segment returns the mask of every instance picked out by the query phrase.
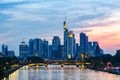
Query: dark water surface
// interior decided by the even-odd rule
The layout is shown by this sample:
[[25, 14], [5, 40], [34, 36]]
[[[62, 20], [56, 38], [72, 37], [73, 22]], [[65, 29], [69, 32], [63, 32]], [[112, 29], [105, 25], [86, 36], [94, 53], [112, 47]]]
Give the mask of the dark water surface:
[[49, 65], [48, 68], [46, 68], [43, 66], [39, 66], [38, 68], [34, 67], [31, 68], [27, 66], [25, 66], [20, 69], [9, 75], [9, 77], [2, 79], [5, 80], [120, 80], [120, 75], [116, 75], [104, 72], [97, 71], [86, 69], [82, 70], [84, 69], [76, 68], [76, 66], [74, 65], [65, 65], [64, 68], [60, 68], [62, 67], [59, 65]]

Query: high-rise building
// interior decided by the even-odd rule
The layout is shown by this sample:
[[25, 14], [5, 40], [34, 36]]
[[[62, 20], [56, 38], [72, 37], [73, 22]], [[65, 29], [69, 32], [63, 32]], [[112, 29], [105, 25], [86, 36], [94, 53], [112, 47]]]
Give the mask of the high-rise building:
[[81, 34], [80, 32], [80, 49], [81, 47], [80, 52], [81, 53], [88, 54], [88, 36], [86, 36], [86, 34], [82, 32]]
[[8, 55], [8, 46], [3, 44], [2, 47], [2, 54], [7, 57]]
[[34, 49], [33, 48], [33, 44], [34, 46], [33, 41], [35, 40], [31, 39], [29, 41], [29, 50], [28, 48], [29, 52], [29, 55], [27, 56], [33, 56]]
[[20, 58], [26, 59], [28, 56], [28, 46], [24, 41], [20, 43], [22, 44], [19, 45], [19, 52]]
[[76, 54], [76, 44], [75, 41], [76, 43], [75, 38], [75, 34], [74, 36], [73, 31], [68, 31], [66, 24], [66, 19], [63, 24], [64, 30], [64, 54], [63, 58], [66, 59], [74, 59]]
[[48, 58], [49, 48], [48, 43], [49, 42], [44, 39], [42, 46], [42, 57], [44, 58]]
[[49, 41], [44, 40], [46, 39], [42, 40], [38, 38], [34, 38], [36, 39], [30, 39], [29, 42], [29, 56], [38, 56], [42, 58], [48, 58], [49, 49], [48, 42]]
[[60, 38], [58, 36], [54, 36], [52, 40], [52, 58], [55, 59], [59, 59], [60, 57]]
[[60, 45], [60, 60], [63, 60], [64, 58], [64, 45]]
[[49, 49], [47, 50], [49, 50], [48, 54], [48, 58], [51, 59], [52, 59], [52, 55], [51, 57], [52, 51], [52, 45], [49, 45]]
[[68, 45], [67, 47], [68, 39], [68, 30], [66, 25], [66, 21], [63, 22], [64, 32], [64, 54], [63, 58], [66, 59], [67, 59], [67, 53]]
[[97, 41], [94, 41], [93, 44], [93, 49], [95, 50], [98, 45], [99, 45]]
[[42, 40], [38, 38], [35, 38], [33, 42], [33, 55], [36, 56], [42, 57], [42, 49], [43, 43], [42, 45]]
[[60, 38], [58, 36], [54, 36], [52, 40], [52, 50], [54, 51], [58, 51], [60, 47]]
[[94, 57], [95, 56], [94, 53], [92, 42], [88, 42], [88, 56]]
[[76, 51], [76, 48], [75, 37], [72, 31], [69, 31], [67, 41], [67, 59], [74, 59]]
[[76, 52], [75, 57], [76, 59], [80, 58], [81, 54], [80, 56], [79, 46], [77, 42], [76, 45]]
[[93, 44], [93, 49], [95, 57], [99, 57], [103, 55], [104, 52], [103, 51], [100, 47], [97, 41], [94, 41]]

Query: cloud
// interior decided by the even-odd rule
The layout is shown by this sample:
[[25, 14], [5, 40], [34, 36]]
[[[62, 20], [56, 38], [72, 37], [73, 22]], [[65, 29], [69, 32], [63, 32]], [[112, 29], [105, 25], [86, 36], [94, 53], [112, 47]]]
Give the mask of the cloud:
[[10, 42], [15, 40], [15, 37], [8, 37], [6, 38], [2, 38], [0, 41], [1, 45], [2, 44], [10, 43]]
[[1, 0], [0, 3], [13, 3], [25, 1], [26, 0]]
[[[19, 45], [18, 43], [25, 37], [27, 40], [27, 41], [31, 38], [38, 37], [45, 38], [43, 37], [47, 38], [47, 40], [51, 41], [52, 37], [56, 35], [60, 36], [62, 40], [63, 34], [63, 22], [65, 15], [67, 18], [67, 26], [69, 30], [73, 30], [76, 36], [77, 42], [79, 42], [79, 34], [81, 31], [81, 26], [83, 27], [83, 31], [87, 33], [87, 34], [90, 38], [90, 40], [96, 40], [107, 43], [107, 40], [101, 40], [102, 37], [106, 37], [104, 38], [108, 39], [117, 39], [113, 41], [115, 41], [119, 39], [118, 32], [119, 32], [120, 14], [119, 15], [120, 9], [120, 0], [111, 0], [107, 1], [95, 0], [70, 0], [45, 0], [1, 0], [0, 3], [0, 34], [1, 34], [0, 38], [8, 39], [10, 41], [5, 41], [6, 43], [11, 42], [10, 46], [11, 45], [14, 44], [14, 41]], [[110, 38], [110, 35], [112, 35], [115, 37]], [[11, 34], [6, 33], [9, 31]], [[111, 44], [110, 41], [109, 44]]]
[[4, 42], [0, 41], [0, 45], [4, 44], [2, 43]]

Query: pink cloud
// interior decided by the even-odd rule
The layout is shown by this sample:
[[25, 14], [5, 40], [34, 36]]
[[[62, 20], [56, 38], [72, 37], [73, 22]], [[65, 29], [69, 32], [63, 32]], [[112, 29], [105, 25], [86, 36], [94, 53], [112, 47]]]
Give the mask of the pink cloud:
[[112, 21], [106, 20], [103, 20], [99, 21], [93, 21], [92, 25], [91, 22], [88, 26], [87, 24], [87, 27], [108, 27], [112, 25], [115, 25], [120, 23], [120, 20], [110, 20]]

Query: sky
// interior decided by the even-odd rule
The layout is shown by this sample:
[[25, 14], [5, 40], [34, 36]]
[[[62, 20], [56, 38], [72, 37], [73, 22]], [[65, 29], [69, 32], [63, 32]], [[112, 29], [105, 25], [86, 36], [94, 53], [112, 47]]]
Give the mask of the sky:
[[0, 46], [3, 44], [7, 44], [9, 49], [10, 50], [14, 50], [16, 55], [18, 56], [19, 54], [19, 44], [24, 40], [28, 43], [29, 39], [40, 38], [40, 39], [44, 39], [44, 38], [49, 41], [49, 44], [51, 44], [51, 39], [52, 41], [53, 36], [60, 36], [61, 40], [61, 43], [63, 43], [63, 22], [66, 16], [67, 26], [68, 30], [73, 30], [74, 33], [77, 41], [79, 44], [79, 36], [80, 32], [82, 32], [87, 33], [85, 34], [89, 36], [89, 41], [98, 41], [100, 46], [104, 51], [105, 54], [110, 54], [114, 55], [116, 52], [116, 50], [120, 49], [120, 4], [120, 0], [0, 0]]

